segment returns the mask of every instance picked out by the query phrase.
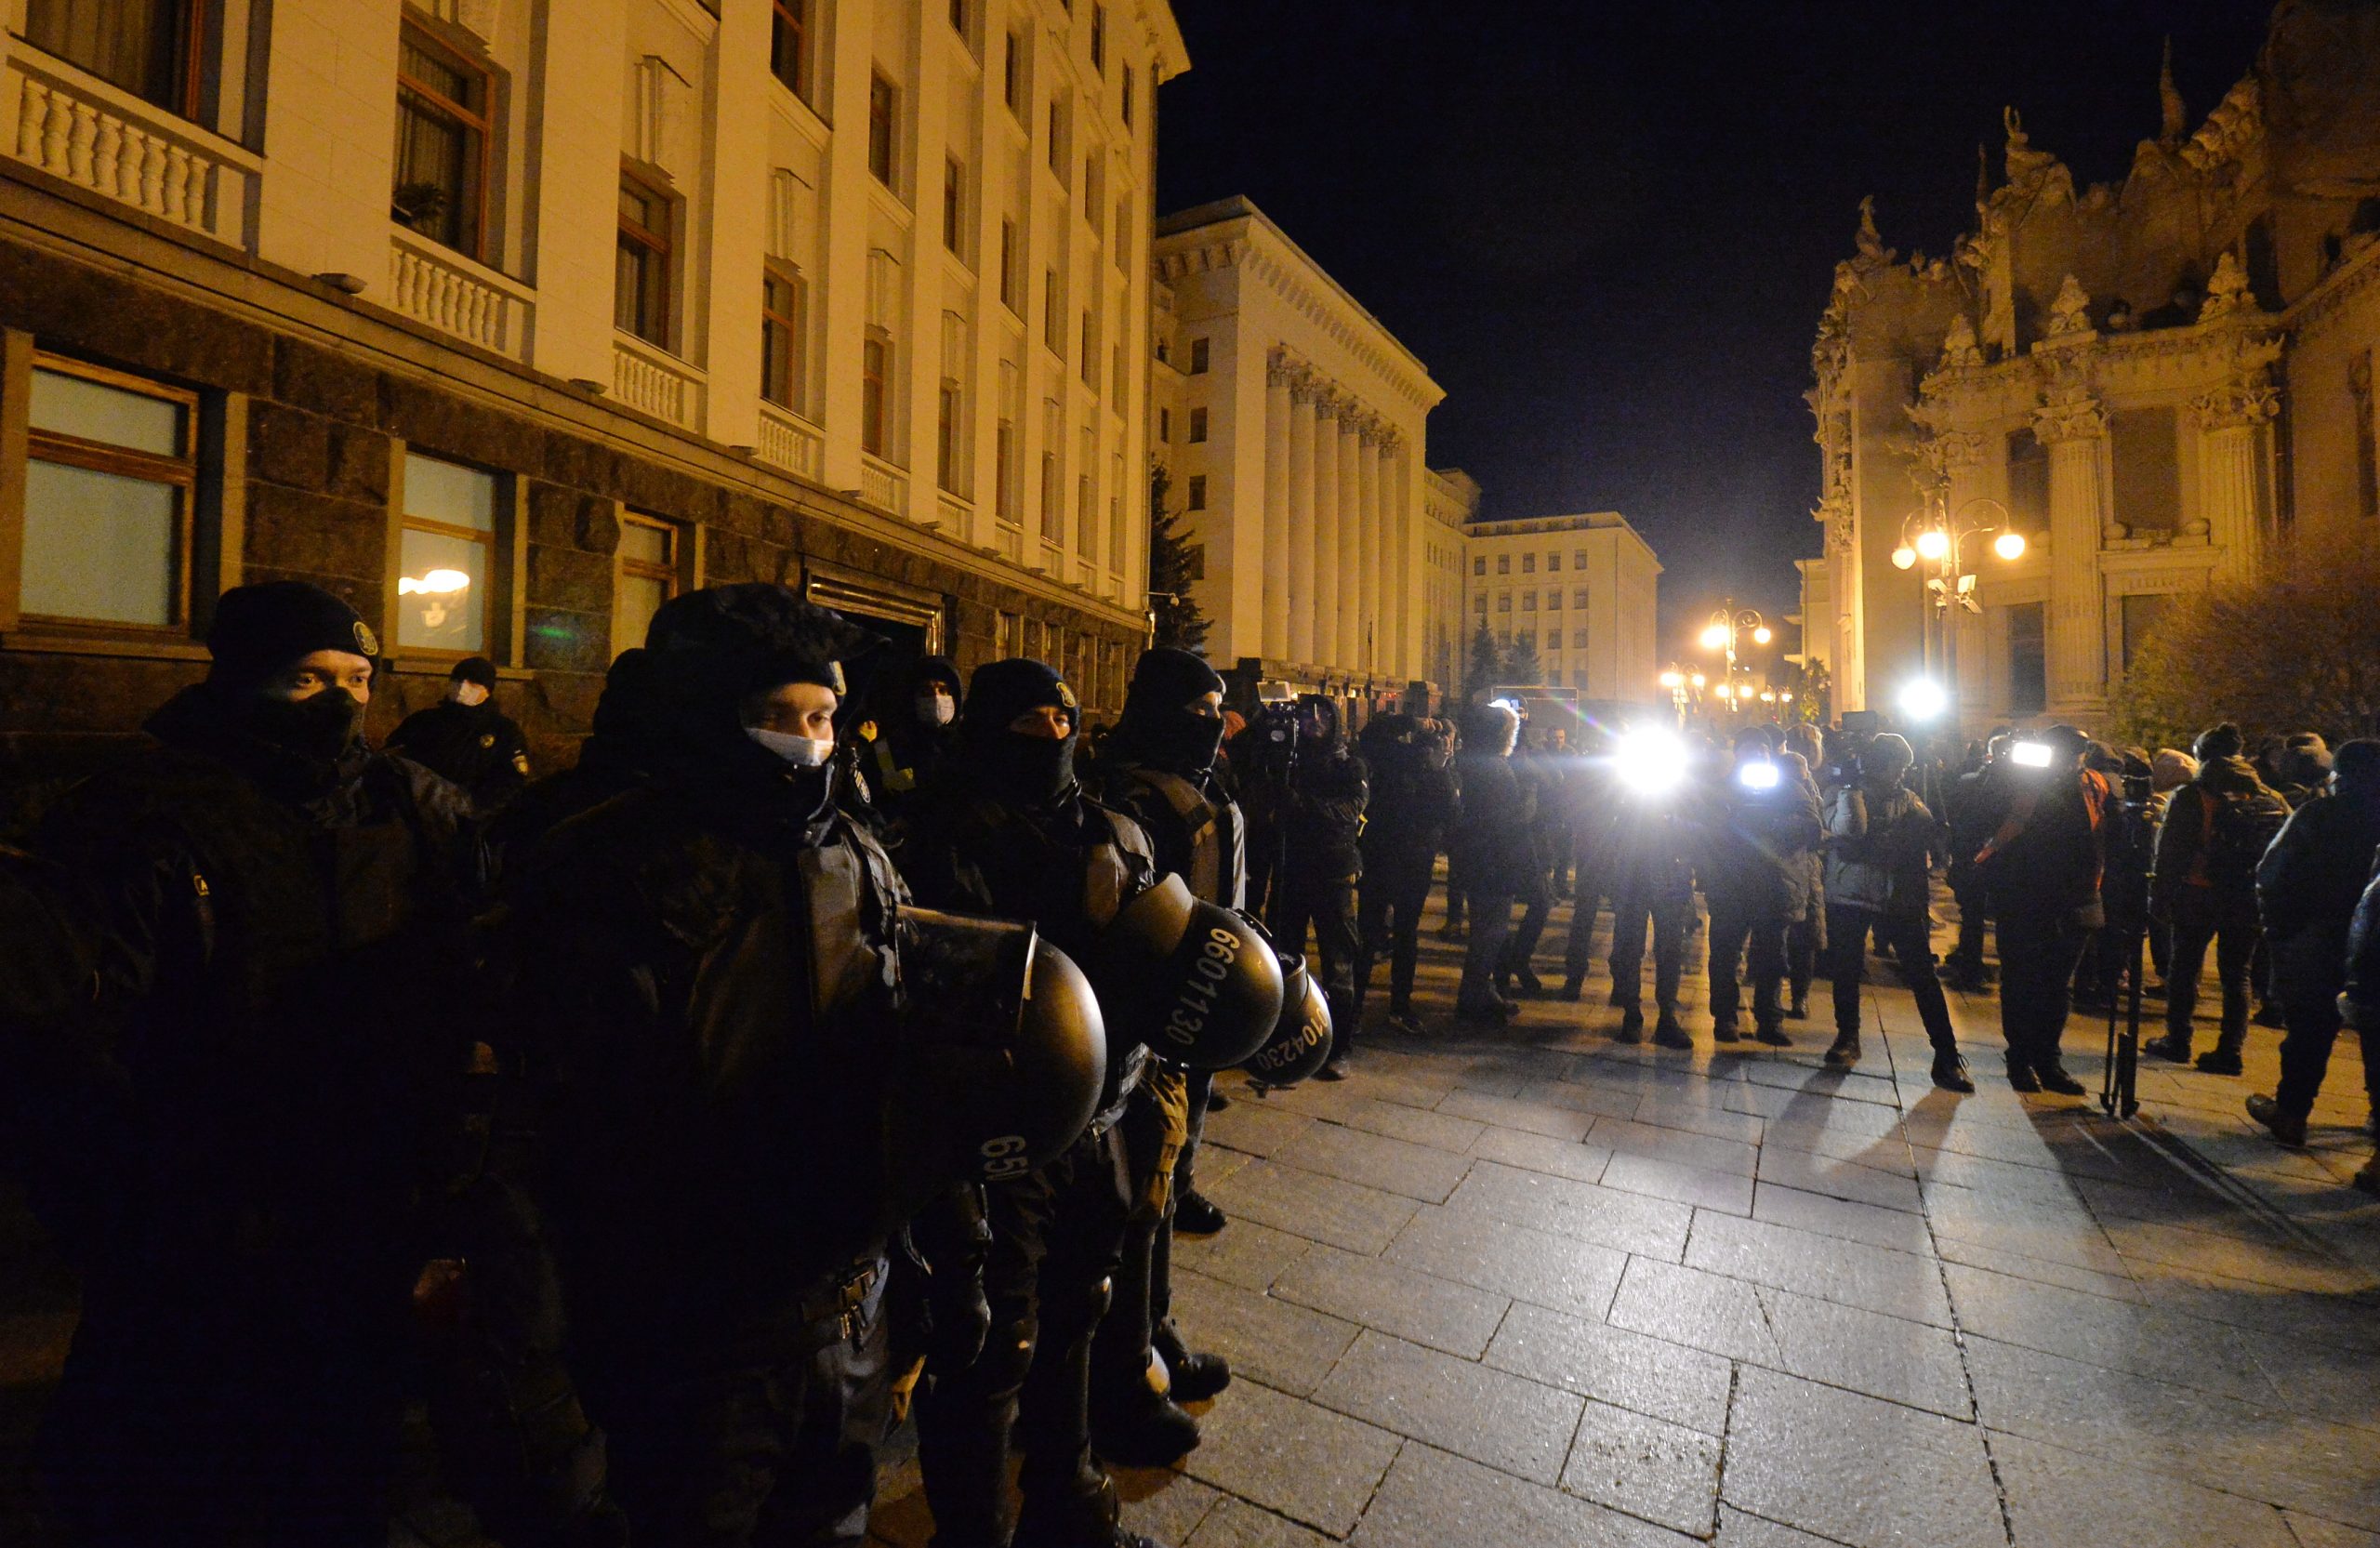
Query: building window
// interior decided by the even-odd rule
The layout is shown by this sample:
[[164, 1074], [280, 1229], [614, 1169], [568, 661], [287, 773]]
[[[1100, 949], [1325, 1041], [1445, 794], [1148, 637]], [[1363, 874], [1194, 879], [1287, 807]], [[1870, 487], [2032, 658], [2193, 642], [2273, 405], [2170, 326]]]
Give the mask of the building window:
[[1104, 4], [1093, 4], [1090, 32], [1090, 49], [1093, 67], [1104, 74], [1105, 67], [1105, 32], [1106, 11]]
[[615, 587], [613, 642], [615, 654], [644, 644], [653, 615], [678, 592], [680, 584], [680, 528], [660, 519], [631, 512], [621, 517]]
[[1557, 589], [1549, 589], [1545, 594], [1545, 605], [1548, 610], [1560, 610], [1563, 605], [1563, 593]]
[[1533, 553], [1522, 556], [1522, 574], [1527, 575], [1532, 575], [1536, 573], [1536, 557]]
[[1474, 556], [1472, 574], [1475, 576], [1484, 576], [1486, 573], [1487, 561], [1485, 556]]
[[1584, 571], [1588, 565], [1588, 551], [1584, 549], [1580, 549], [1574, 551], [1573, 560], [1573, 569]]
[[1001, 223], [999, 255], [999, 295], [1002, 304], [1014, 314], [1021, 316], [1023, 311], [1020, 290], [1020, 273], [1019, 235], [1015, 220], [1004, 218]]
[[1574, 607], [1582, 610], [1589, 606], [1589, 590], [1585, 588], [1579, 588], [1574, 590], [1573, 600]]
[[1561, 555], [1558, 549], [1548, 553], [1546, 561], [1546, 568], [1549, 573], [1558, 573], [1561, 568]]
[[762, 396], [772, 403], [798, 413], [807, 413], [806, 371], [809, 298], [806, 280], [792, 267], [772, 264], [764, 270], [762, 316]]
[[1582, 626], [1573, 628], [1571, 643], [1574, 649], [1585, 650], [1588, 645], [1588, 629]]
[[620, 185], [615, 284], [615, 326], [657, 346], [668, 348], [669, 336], [669, 298], [672, 282], [671, 203], [667, 196], [624, 170]]
[[1079, 369], [1082, 380], [1096, 393], [1098, 390], [1098, 374], [1095, 313], [1088, 308], [1081, 313]]
[[2011, 431], [2006, 441], [2008, 506], [2016, 530], [2034, 536], [2048, 529], [2049, 453], [2030, 428]]
[[1003, 59], [1003, 100], [1012, 115], [1020, 115], [1022, 107], [1022, 75], [1024, 39], [1020, 33], [1012, 31], [1008, 33]]
[[862, 364], [861, 442], [863, 452], [880, 457], [886, 456], [887, 436], [888, 384], [892, 363], [892, 340], [882, 330], [871, 328], [863, 342]]
[[968, 8], [968, 0], [949, 0], [949, 18], [951, 28], [964, 39], [969, 33]]
[[195, 468], [195, 393], [48, 356], [36, 356], [31, 375], [19, 608], [24, 616], [74, 624], [171, 628], [186, 621]]
[[945, 491], [959, 494], [960, 436], [960, 383], [954, 377], [943, 377], [939, 388], [936, 454], [938, 484]]
[[1052, 267], [1045, 269], [1044, 305], [1044, 345], [1055, 355], [1064, 358], [1064, 337], [1061, 320], [1063, 313], [1057, 271]]
[[2350, 400], [2355, 417], [2355, 441], [2359, 512], [2366, 518], [2380, 517], [2380, 426], [2376, 426], [2372, 351], [2364, 351], [2350, 363], [2349, 377]]
[[1511, 574], [1511, 559], [1509, 554], [1496, 556], [1496, 573], [1500, 576], [1505, 576]]
[[2037, 602], [2008, 607], [2008, 631], [2009, 711], [2013, 714], [2039, 713], [2046, 708], [2046, 660], [2043, 604]]
[[1016, 423], [1012, 417], [1003, 417], [997, 422], [995, 447], [995, 508], [998, 520], [1013, 524], [1019, 518], [1016, 481]]
[[1157, 438], [1160, 444], [1171, 444], [1170, 426], [1170, 408], [1159, 407], [1158, 411]]
[[1206, 337], [1197, 337], [1191, 340], [1189, 375], [1206, 374], [1210, 368], [1210, 340]]
[[1047, 160], [1049, 167], [1063, 182], [1068, 161], [1064, 146], [1064, 112], [1062, 101], [1053, 98], [1050, 105], [1048, 130]]
[[894, 163], [897, 89], [879, 72], [871, 75], [868, 117], [868, 164], [872, 175], [889, 190], [896, 190]]
[[1189, 411], [1188, 427], [1188, 441], [1193, 443], [1204, 443], [1208, 438], [1208, 410], [1203, 407], [1194, 407]]
[[1512, 593], [1508, 591], [1503, 591], [1497, 594], [1497, 612], [1501, 613], [1510, 613], [1512, 609]]
[[771, 50], [771, 71], [778, 81], [806, 102], [812, 99], [812, 29], [810, 23], [810, 0], [774, 0]]
[[964, 205], [963, 201], [964, 166], [954, 155], [945, 158], [945, 177], [943, 192], [943, 240], [947, 250], [956, 255], [962, 255]]
[[2171, 601], [2167, 594], [2127, 594], [2121, 598], [2121, 666], [2123, 670], [2129, 671], [2140, 650], [2164, 616]]
[[2110, 417], [2109, 437], [2114, 515], [2136, 536], [2174, 532], [2180, 526], [2180, 476], [2176, 414], [2171, 407], [2117, 409]]
[[1534, 589], [1521, 592], [1521, 610], [1525, 612], [1532, 612], [1536, 610], [1538, 595]]
[[1204, 510], [1207, 507], [1207, 476], [1203, 474], [1190, 476], [1188, 483], [1187, 510]]
[[189, 119], [199, 116], [205, 85], [205, 0], [27, 0], [23, 35], [27, 41], [154, 105]]
[[396, 138], [393, 164], [392, 219], [473, 259], [482, 258], [493, 94], [489, 74], [411, 25], [403, 25], [400, 36]]
[[394, 634], [397, 648], [467, 655], [486, 652], [488, 595], [492, 582], [497, 495], [497, 477], [482, 470], [407, 452], [404, 461]]
[[1135, 108], [1135, 76], [1132, 68], [1129, 64], [1123, 69], [1120, 88], [1120, 116], [1123, 123], [1128, 128], [1133, 126]]
[[1055, 543], [1061, 540], [1063, 523], [1058, 484], [1061, 473], [1058, 443], [1062, 431], [1059, 406], [1054, 401], [1045, 401], [1044, 448], [1040, 459], [1039, 516], [1040, 536], [1045, 542]]

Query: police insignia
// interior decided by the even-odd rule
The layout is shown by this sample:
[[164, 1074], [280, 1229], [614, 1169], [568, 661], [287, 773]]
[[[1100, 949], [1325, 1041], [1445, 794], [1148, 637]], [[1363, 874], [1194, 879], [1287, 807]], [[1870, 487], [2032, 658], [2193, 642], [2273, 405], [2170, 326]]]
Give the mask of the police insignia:
[[376, 634], [369, 625], [359, 619], [351, 627], [358, 653], [368, 657], [376, 657], [379, 655], [380, 647]]
[[479, 746], [484, 748], [491, 748], [495, 744], [496, 738], [493, 734], [483, 734], [479, 739]]
[[1055, 685], [1062, 706], [1070, 711], [1078, 708], [1078, 700], [1070, 686], [1062, 680]]

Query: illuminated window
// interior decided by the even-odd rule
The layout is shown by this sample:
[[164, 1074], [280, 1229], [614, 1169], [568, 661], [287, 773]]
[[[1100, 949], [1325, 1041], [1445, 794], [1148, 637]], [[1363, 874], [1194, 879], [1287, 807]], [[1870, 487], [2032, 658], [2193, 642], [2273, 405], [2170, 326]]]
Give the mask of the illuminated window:
[[18, 602], [22, 615], [71, 624], [171, 628], [186, 621], [195, 470], [196, 395], [180, 389], [46, 355], [35, 356], [27, 407], [29, 429]]
[[664, 348], [668, 347], [672, 257], [670, 200], [635, 176], [624, 171], [620, 182], [615, 280], [615, 327]]
[[487, 651], [487, 622], [498, 493], [496, 475], [408, 451], [404, 457], [394, 635], [398, 649], [467, 655]]
[[680, 586], [680, 530], [674, 523], [631, 511], [622, 517], [615, 566], [613, 642], [614, 654], [644, 644], [653, 615], [678, 592]]
[[492, 93], [488, 73], [410, 24], [401, 26], [395, 150], [393, 159], [392, 219], [473, 259], [483, 258]]

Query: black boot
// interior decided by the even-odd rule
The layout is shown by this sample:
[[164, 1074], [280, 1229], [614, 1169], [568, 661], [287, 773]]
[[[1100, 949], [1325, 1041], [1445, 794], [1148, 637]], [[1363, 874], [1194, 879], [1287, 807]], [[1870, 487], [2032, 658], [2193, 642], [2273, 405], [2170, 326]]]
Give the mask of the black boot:
[[1189, 1351], [1183, 1343], [1178, 1328], [1170, 1318], [1159, 1326], [1153, 1337], [1154, 1347], [1166, 1365], [1169, 1375], [1169, 1394], [1178, 1404], [1208, 1400], [1227, 1387], [1232, 1378], [1227, 1360], [1221, 1355]]
[[2164, 1036], [2148, 1040], [2141, 1045], [2141, 1052], [2175, 1063], [2188, 1063], [2192, 1056], [2190, 1037], [2187, 1034], [2176, 1036], [2170, 1032]]
[[1640, 1007], [1631, 1006], [1624, 1010], [1620, 1025], [1614, 1034], [1615, 1041], [1631, 1044], [1640, 1043], [1644, 1040], [1645, 1031], [1644, 1016]]
[[2040, 1093], [2043, 1085], [2029, 1064], [2013, 1056], [2006, 1061], [2007, 1079], [2012, 1089], [2021, 1093]]
[[2301, 1115], [2294, 1117], [2282, 1111], [2274, 1097], [2254, 1093], [2246, 1099], [2245, 1106], [2250, 1117], [2268, 1130], [2278, 1143], [2294, 1148], [2303, 1148], [2307, 1142], [2307, 1118]]
[[2237, 1049], [2220, 1045], [2199, 1057], [2194, 1065], [2201, 1072], [2214, 1075], [2236, 1077], [2242, 1073], [2243, 1067], [2241, 1053]]
[[1127, 1530], [1120, 1524], [1120, 1499], [1113, 1479], [1102, 1474], [1096, 1493], [1052, 1504], [1037, 1496], [1025, 1499], [1012, 1541], [1012, 1548], [1162, 1548], [1153, 1540]]
[[1658, 1046], [1680, 1050], [1691, 1050], [1694, 1046], [1690, 1036], [1678, 1021], [1673, 1010], [1663, 1009], [1658, 1018], [1652, 1040]]
[[1931, 1077], [1933, 1083], [1939, 1089], [1964, 1094], [1972, 1093], [1977, 1089], [1964, 1060], [1955, 1048], [1937, 1050], [1932, 1065]]
[[1521, 993], [1533, 997], [1541, 997], [1544, 993], [1544, 984], [1527, 964], [1523, 964], [1513, 970]]
[[1194, 1189], [1183, 1194], [1175, 1202], [1173, 1228], [1178, 1235], [1209, 1236], [1221, 1231], [1229, 1222], [1223, 1210]]
[[1858, 1064], [1862, 1052], [1858, 1031], [1840, 1032], [1824, 1055], [1824, 1064], [1829, 1069], [1844, 1070], [1852, 1068]]
[[1113, 1410], [1095, 1406], [1091, 1424], [1093, 1450], [1103, 1459], [1115, 1465], [1136, 1467], [1167, 1467], [1197, 1447], [1200, 1438], [1197, 1422], [1170, 1396], [1145, 1391], [1140, 1398]]
[[2044, 1092], [2066, 1096], [2080, 1096], [2087, 1093], [2084, 1085], [2064, 1069], [2061, 1063], [2054, 1057], [2048, 1060], [2038, 1062], [2032, 1067], [2040, 1087]]

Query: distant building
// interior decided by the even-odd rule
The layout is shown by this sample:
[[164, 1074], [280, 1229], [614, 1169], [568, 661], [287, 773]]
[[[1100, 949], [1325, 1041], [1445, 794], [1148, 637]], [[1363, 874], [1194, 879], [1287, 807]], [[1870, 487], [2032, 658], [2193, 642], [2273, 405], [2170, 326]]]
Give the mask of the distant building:
[[1148, 308], [1157, 87], [1189, 64], [1165, 0], [287, 0], [271, 7], [236, 0], [12, 0], [0, 39], [0, 748], [24, 751], [45, 736], [123, 732], [205, 662], [201, 640], [218, 591], [245, 580], [299, 576], [347, 596], [387, 641], [396, 676], [374, 703], [375, 723], [434, 695], [460, 655], [495, 658], [504, 698], [552, 759], [584, 728], [606, 668], [669, 593], [713, 581], [779, 580], [968, 663], [1022, 651], [1062, 663], [1092, 706], [1113, 709], [1144, 628]]
[[1945, 258], [1898, 257], [1864, 210], [1856, 256], [1840, 265], [1814, 351], [1813, 407], [1823, 460], [1824, 562], [1805, 568], [1805, 654], [1831, 669], [1837, 709], [1882, 705], [1922, 667], [1924, 573], [1892, 563], [1920, 511], [2015, 526], [2030, 546], [2014, 563], [1974, 549], [1977, 610], [1950, 613], [1957, 693], [1969, 729], [2014, 716], [2094, 721], [2170, 598], [2220, 576], [2251, 576], [2280, 543], [2368, 544], [2380, 538], [2373, 366], [2380, 319], [2380, 7], [2283, 3], [2255, 65], [2194, 130], [2168, 72], [2158, 135], [2140, 143], [2123, 182], [2077, 190], [2071, 173], [2008, 115], [2002, 181], [1977, 187], [1976, 225]]
[[1444, 691], [1458, 691], [1465, 681], [1464, 661], [1469, 642], [1463, 603], [1469, 529], [1479, 509], [1483, 491], [1476, 482], [1460, 469], [1431, 470], [1424, 485], [1425, 543], [1429, 562], [1424, 613], [1424, 652], [1431, 680]]
[[1444, 535], [1425, 511], [1425, 418], [1444, 395], [1419, 361], [1250, 201], [1235, 198], [1161, 218], [1155, 249], [1161, 299], [1156, 321], [1157, 450], [1170, 475], [1170, 506], [1183, 512], [1204, 565], [1195, 596], [1211, 626], [1207, 651], [1220, 668], [1252, 662], [1263, 674], [1311, 689], [1389, 699], [1435, 670], [1426, 611]]
[[1651, 548], [1620, 513], [1608, 512], [1473, 523], [1468, 529], [1464, 650], [1484, 625], [1505, 652], [1525, 640], [1536, 653], [1545, 684], [1576, 688], [1583, 701], [1649, 704], [1659, 696], [1656, 646], [1659, 562]]

